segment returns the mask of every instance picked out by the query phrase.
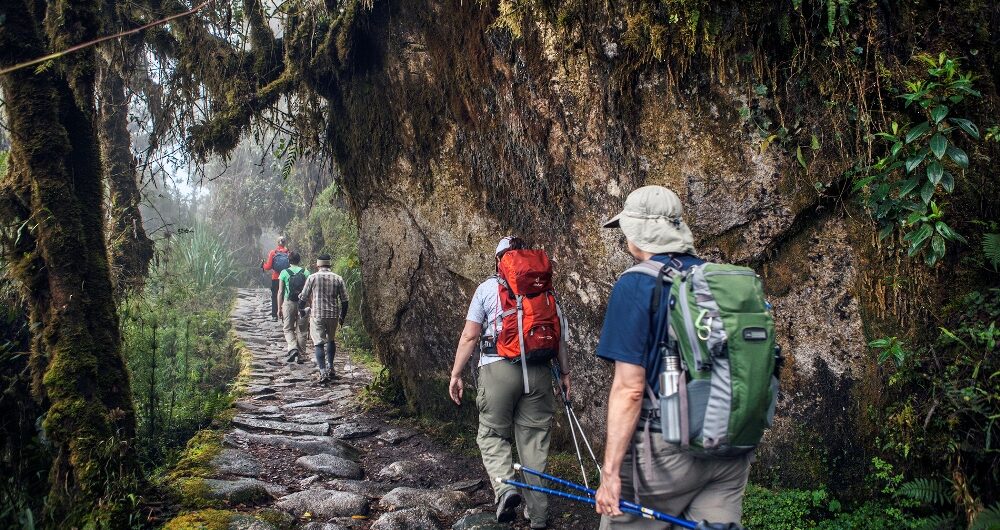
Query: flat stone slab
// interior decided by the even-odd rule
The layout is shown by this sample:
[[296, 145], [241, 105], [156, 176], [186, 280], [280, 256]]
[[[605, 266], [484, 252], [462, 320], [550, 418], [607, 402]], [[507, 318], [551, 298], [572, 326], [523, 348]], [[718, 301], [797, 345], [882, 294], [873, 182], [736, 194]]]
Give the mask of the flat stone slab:
[[416, 435], [418, 432], [409, 429], [391, 428], [385, 432], [378, 435], [377, 438], [387, 443], [394, 445], [406, 440]]
[[321, 454], [328, 454], [351, 460], [357, 460], [360, 455], [359, 450], [347, 443], [328, 436], [292, 436], [272, 434], [264, 434], [250, 433], [239, 430], [226, 434], [224, 438], [225, 442], [230, 445], [240, 445], [236, 442], [245, 441], [299, 451], [310, 455]]
[[323, 518], [346, 517], [356, 515], [367, 515], [369, 510], [369, 501], [364, 496], [357, 494], [332, 490], [315, 489], [297, 492], [280, 498], [275, 504], [278, 508], [289, 512], [300, 518], [304, 513], [309, 512], [314, 516]]
[[321, 398], [317, 399], [314, 399], [299, 401], [288, 404], [282, 406], [282, 408], [287, 409], [305, 408], [322, 406], [330, 404], [331, 400], [328, 398]]
[[208, 488], [207, 497], [227, 501], [232, 504], [256, 504], [268, 502], [287, 493], [287, 489], [281, 486], [250, 478], [234, 480], [203, 479], [203, 484]]
[[386, 466], [376, 474], [377, 478], [384, 480], [397, 481], [414, 476], [419, 472], [421, 467], [419, 463], [411, 460], [401, 460], [392, 463]]
[[381, 515], [377, 521], [371, 526], [371, 530], [413, 530], [417, 529], [426, 530], [440, 530], [441, 527], [427, 508], [411, 508], [398, 511], [388, 512]]
[[227, 527], [227, 530], [278, 530], [278, 528], [272, 524], [268, 522], [249, 515], [238, 514], [231, 519]]
[[237, 475], [249, 477], [257, 477], [261, 472], [261, 468], [252, 455], [246, 452], [230, 448], [224, 448], [211, 462], [211, 466], [221, 473], [226, 474]]
[[478, 512], [466, 515], [457, 520], [451, 530], [509, 530], [510, 524], [499, 523], [496, 519], [495, 513]]
[[444, 489], [447, 489], [457, 491], [463, 491], [467, 493], [470, 493], [479, 489], [483, 484], [485, 482], [481, 479], [471, 479], [454, 483]]
[[349, 530], [349, 528], [345, 526], [334, 523], [311, 522], [299, 527], [302, 530]]
[[337, 478], [343, 478], [358, 479], [362, 478], [363, 473], [359, 465], [352, 461], [329, 454], [319, 454], [300, 457], [295, 461], [296, 465], [309, 471]]
[[329, 432], [329, 424], [325, 423], [297, 423], [258, 419], [244, 415], [238, 415], [234, 417], [233, 422], [236, 425], [249, 428], [289, 433], [308, 434], [320, 436], [325, 435]]
[[388, 510], [421, 507], [430, 508], [437, 516], [448, 517], [459, 514], [471, 506], [472, 500], [466, 493], [458, 491], [429, 490], [406, 487], [397, 487], [381, 498], [380, 505]]
[[307, 413], [297, 414], [291, 417], [290, 421], [301, 423], [330, 423], [343, 417], [343, 414], [330, 412], [309, 412]]
[[247, 390], [248, 395], [257, 396], [274, 395], [277, 391], [274, 387], [268, 386], [250, 386]]
[[327, 481], [328, 486], [332, 489], [360, 494], [372, 499], [377, 499], [382, 497], [389, 491], [390, 487], [384, 484], [367, 480], [336, 479]]
[[379, 428], [375, 425], [352, 422], [348, 422], [336, 426], [331, 433], [332, 437], [343, 439], [353, 439], [367, 437], [378, 432]]

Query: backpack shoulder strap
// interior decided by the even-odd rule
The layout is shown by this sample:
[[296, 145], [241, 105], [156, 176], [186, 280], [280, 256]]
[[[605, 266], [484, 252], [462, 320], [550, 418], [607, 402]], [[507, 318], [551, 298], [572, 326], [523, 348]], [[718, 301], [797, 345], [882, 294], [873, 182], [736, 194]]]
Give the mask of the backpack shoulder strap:
[[619, 277], [633, 273], [638, 273], [653, 277], [658, 277], [661, 270], [664, 266], [661, 262], [649, 259], [651, 260], [646, 260], [637, 264], [623, 272]]

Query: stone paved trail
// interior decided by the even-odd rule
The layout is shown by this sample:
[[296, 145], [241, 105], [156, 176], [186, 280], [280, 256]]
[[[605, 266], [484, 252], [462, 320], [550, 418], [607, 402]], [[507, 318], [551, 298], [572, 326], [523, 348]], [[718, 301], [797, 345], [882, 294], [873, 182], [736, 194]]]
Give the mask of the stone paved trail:
[[[372, 378], [363, 367], [353, 365], [346, 353], [339, 352], [335, 362], [336, 382], [322, 386], [312, 382], [316, 367], [311, 357], [302, 364], [286, 364], [280, 324], [269, 319], [269, 290], [245, 289], [238, 292], [238, 302], [232, 316], [235, 330], [253, 356], [248, 389], [237, 404], [232, 430], [224, 436], [224, 451], [212, 462], [217, 476], [205, 481], [212, 494], [240, 512], [251, 514], [265, 506], [294, 515], [296, 527], [317, 530], [368, 528], [376, 530], [527, 528], [522, 517], [512, 526], [497, 524], [493, 517], [492, 495], [481, 463], [474, 457], [456, 454], [410, 427], [396, 425], [360, 407], [357, 394]], [[576, 514], [556, 517], [552, 528], [594, 528], [597, 522], [575, 509]], [[273, 525], [249, 518], [238, 527], [267, 530]], [[553, 513], [562, 505], [554, 502]]]

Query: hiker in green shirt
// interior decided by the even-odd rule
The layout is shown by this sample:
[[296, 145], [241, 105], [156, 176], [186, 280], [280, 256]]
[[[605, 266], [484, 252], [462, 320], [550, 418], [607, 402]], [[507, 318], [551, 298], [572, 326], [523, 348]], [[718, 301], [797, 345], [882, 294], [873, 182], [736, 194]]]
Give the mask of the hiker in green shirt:
[[282, 319], [284, 336], [286, 341], [288, 354], [287, 361], [302, 363], [301, 353], [306, 347], [306, 339], [308, 335], [308, 317], [299, 313], [298, 302], [299, 296], [310, 273], [307, 269], [299, 266], [301, 258], [298, 252], [289, 252], [289, 267], [281, 271], [278, 282], [278, 299], [282, 301], [278, 308], [278, 318]]

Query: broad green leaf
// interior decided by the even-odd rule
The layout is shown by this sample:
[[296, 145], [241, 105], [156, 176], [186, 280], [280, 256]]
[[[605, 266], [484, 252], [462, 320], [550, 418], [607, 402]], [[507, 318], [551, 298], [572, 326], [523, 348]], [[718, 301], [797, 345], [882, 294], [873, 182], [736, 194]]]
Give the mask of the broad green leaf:
[[980, 134], [978, 129], [976, 125], [968, 119], [958, 118], [949, 118], [948, 120], [956, 125], [960, 128], [966, 133], [976, 139], [980, 139]]
[[878, 233], [878, 237], [879, 241], [883, 241], [891, 235], [894, 231], [895, 225], [889, 224], [881, 228]]
[[945, 242], [944, 238], [936, 234], [931, 237], [931, 246], [933, 253], [939, 256], [943, 256], [945, 253]]
[[925, 150], [921, 150], [921, 151], [911, 156], [906, 160], [905, 165], [906, 172], [909, 173], [913, 171], [925, 158], [927, 153]]
[[820, 148], [820, 144], [818, 139], [815, 135], [811, 135], [811, 141], [810, 148], [813, 150], [819, 150]]
[[910, 239], [911, 243], [909, 254], [910, 256], [914, 255], [933, 233], [931, 226], [927, 224], [923, 224], [920, 228], [915, 231], [913, 237]]
[[931, 116], [935, 124], [940, 123], [942, 119], [946, 117], [949, 111], [948, 107], [944, 105], [938, 105], [931, 110]]
[[799, 163], [803, 168], [807, 168], [807, 166], [802, 150], [801, 146], [798, 146], [796, 150], [796, 156], [797, 160]]
[[948, 144], [948, 142], [944, 135], [940, 133], [937, 133], [931, 138], [930, 145], [931, 150], [937, 159], [941, 159], [945, 154]]
[[937, 221], [935, 224], [935, 230], [947, 240], [958, 241], [964, 243], [968, 241], [962, 236], [956, 232], [948, 225], [942, 221]]
[[900, 196], [907, 196], [920, 184], [920, 180], [916, 175], [910, 178], [900, 182], [900, 186], [899, 193]]
[[944, 171], [943, 175], [940, 183], [944, 191], [948, 193], [952, 193], [954, 189], [955, 185], [954, 175], [948, 171]]
[[930, 127], [930, 123], [925, 121], [917, 125], [910, 130], [907, 134], [905, 138], [905, 143], [911, 143], [922, 135], [927, 132]]
[[898, 132], [898, 123], [894, 121], [891, 124], [891, 129], [893, 134], [897, 134]]
[[894, 157], [898, 155], [904, 144], [900, 141], [898, 141], [892, 146], [891, 151], [891, 155]]
[[969, 161], [967, 154], [960, 148], [956, 146], [952, 145], [947, 148], [947, 155], [958, 165], [964, 169], [968, 169]]
[[943, 174], [943, 167], [940, 162], [936, 160], [932, 160], [927, 167], [927, 176], [929, 181], [936, 185], [941, 181]]
[[929, 204], [933, 196], [935, 188], [935, 185], [929, 181], [927, 181], [922, 188], [920, 194], [922, 200], [924, 204]]
[[888, 348], [892, 342], [892, 339], [888, 338], [880, 338], [869, 342], [868, 346], [872, 348]]

